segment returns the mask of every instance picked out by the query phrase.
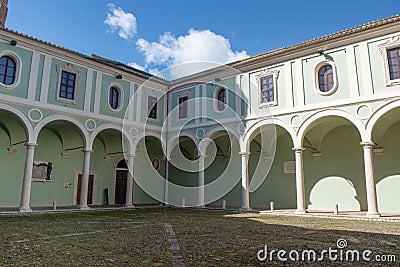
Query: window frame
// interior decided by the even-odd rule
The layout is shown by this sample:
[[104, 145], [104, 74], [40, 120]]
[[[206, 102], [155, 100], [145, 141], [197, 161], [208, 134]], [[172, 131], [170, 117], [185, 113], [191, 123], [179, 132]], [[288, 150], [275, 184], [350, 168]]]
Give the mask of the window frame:
[[[279, 74], [279, 70], [272, 70], [268, 68], [267, 68], [263, 70], [260, 74], [256, 75], [256, 79], [258, 88], [258, 98], [259, 108], [269, 107], [278, 105], [277, 83], [277, 81]], [[272, 77], [273, 89], [274, 100], [272, 101], [264, 101], [264, 98], [262, 94], [262, 80], [269, 77]]]
[[[80, 72], [73, 68], [71, 63], [66, 66], [58, 66], [57, 68], [58, 76], [58, 80], [56, 94], [56, 101], [71, 104], [76, 104], [77, 99], [78, 83], [80, 76]], [[63, 72], [68, 72], [75, 75], [74, 94], [73, 92], [74, 98], [73, 100], [66, 98], [60, 96], [61, 89], [62, 75]]]
[[[314, 68], [314, 88], [317, 93], [323, 96], [328, 96], [333, 94], [337, 91], [338, 87], [337, 71], [334, 62], [329, 60], [324, 60], [317, 63]], [[329, 91], [324, 92], [320, 90], [319, 75], [320, 70], [325, 66], [328, 66], [326, 65], [330, 65], [332, 69], [333, 86], [332, 87]]]
[[15, 71], [14, 80], [12, 84], [8, 85], [4, 84], [5, 83], [0, 82], [0, 86], [7, 89], [12, 89], [18, 86], [20, 82], [22, 66], [21, 67], [22, 62], [21, 58], [15, 53], [7, 50], [8, 51], [4, 51], [0, 52], [0, 58], [3, 57], [10, 57], [15, 63]]
[[[158, 122], [159, 120], [159, 108], [158, 102], [159, 98], [153, 95], [147, 95], [147, 119], [153, 121]], [[156, 113], [155, 111], [156, 118], [154, 118], [150, 117], [151, 112], [155, 106], [156, 109]], [[153, 105], [150, 109], [149, 102], [150, 98], [156, 99], [155, 100], [155, 105], [153, 103]]]
[[[185, 95], [187, 94], [183, 95], [179, 95], [177, 98], [177, 107], [178, 105], [177, 114], [177, 121], [187, 120], [189, 116], [188, 103], [185, 104], [181, 106], [181, 104], [182, 104], [189, 101], [189, 95]], [[186, 116], [184, 117], [180, 117], [182, 107], [185, 107], [186, 109]], [[182, 102], [183, 103], [179, 103], [181, 98], [187, 98], [187, 100]]]
[[[228, 95], [229, 90], [226, 87], [220, 86], [214, 90], [213, 99], [213, 107], [215, 112], [217, 113], [221, 113], [227, 110], [227, 108], [229, 104], [229, 93]], [[225, 92], [225, 102], [224, 102], [219, 101], [219, 93], [224, 90]], [[220, 102], [224, 105], [223, 109], [219, 109], [219, 106]]]
[[393, 37], [386, 41], [385, 43], [378, 45], [378, 49], [382, 56], [385, 75], [386, 81], [386, 86], [392, 86], [400, 84], [400, 77], [396, 79], [391, 79], [390, 75], [390, 71], [388, 59], [388, 50], [396, 49], [400, 49], [400, 36], [393, 36]]
[[[116, 112], [120, 112], [123, 107], [124, 95], [123, 90], [121, 85], [116, 83], [112, 83], [108, 88], [109, 88], [107, 100], [108, 106], [111, 111]], [[111, 105], [110, 102], [110, 92], [112, 88], [114, 88], [118, 91], [119, 95], [118, 100], [118, 107], [114, 109]]]

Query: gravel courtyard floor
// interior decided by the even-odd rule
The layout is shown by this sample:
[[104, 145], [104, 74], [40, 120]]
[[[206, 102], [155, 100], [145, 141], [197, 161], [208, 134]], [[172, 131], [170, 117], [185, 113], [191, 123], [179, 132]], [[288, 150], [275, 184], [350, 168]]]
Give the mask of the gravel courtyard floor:
[[[384, 222], [345, 220], [264, 214], [201, 210], [162, 208], [85, 212], [15, 216], [0, 216], [0, 239], [2, 246], [0, 253], [0, 266], [184, 266], [345, 266], [399, 266], [400, 258], [400, 223], [392, 222]], [[330, 248], [338, 250], [338, 259], [332, 262], [325, 253], [323, 262], [303, 261], [294, 261], [289, 258], [289, 252], [296, 249], [301, 260], [302, 250], [313, 250], [319, 253]], [[267, 244], [268, 252], [276, 250], [272, 261], [268, 259], [261, 261], [257, 259], [257, 253], [265, 248]], [[345, 260], [346, 250], [360, 250], [360, 261], [350, 262]], [[365, 250], [373, 251], [369, 258], [374, 261], [368, 262], [363, 261], [361, 253]], [[286, 254], [281, 256], [288, 259], [285, 263], [277, 259], [277, 250], [286, 250]], [[376, 255], [391, 261], [380, 263], [375, 260]], [[393, 262], [392, 254], [396, 257], [397, 262]], [[340, 251], [344, 253], [340, 261]], [[294, 251], [291, 256], [296, 258]], [[260, 256], [265, 256], [263, 251]], [[342, 248], [346, 242], [347, 246]]]

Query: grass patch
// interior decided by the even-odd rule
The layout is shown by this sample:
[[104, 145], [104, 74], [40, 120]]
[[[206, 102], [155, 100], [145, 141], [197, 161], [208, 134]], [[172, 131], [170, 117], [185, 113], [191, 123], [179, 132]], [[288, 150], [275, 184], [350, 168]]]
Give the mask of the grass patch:
[[[290, 216], [280, 216], [251, 214], [241, 214], [218, 211], [209, 211], [182, 209], [163, 209], [149, 209], [58, 214], [0, 217], [0, 239], [2, 246], [0, 253], [0, 266], [16, 265], [21, 266], [43, 265], [70, 266], [171, 266], [172, 256], [164, 224], [169, 222], [173, 227], [184, 263], [188, 266], [251, 266], [270, 265], [283, 266], [276, 258], [274, 262], [259, 262], [256, 257], [258, 251], [266, 245], [271, 249], [297, 250], [312, 249], [318, 251], [331, 247], [336, 249], [336, 241], [341, 238], [346, 239], [348, 243], [348, 249], [356, 249], [361, 251], [368, 249], [377, 254], [395, 254], [398, 263], [390, 263], [397, 267], [400, 259], [400, 224], [396, 223], [344, 220]], [[366, 266], [365, 262], [354, 263], [325, 261], [317, 266]], [[305, 262], [285, 262], [287, 266], [305, 266]], [[368, 266], [381, 266], [375, 261]]]

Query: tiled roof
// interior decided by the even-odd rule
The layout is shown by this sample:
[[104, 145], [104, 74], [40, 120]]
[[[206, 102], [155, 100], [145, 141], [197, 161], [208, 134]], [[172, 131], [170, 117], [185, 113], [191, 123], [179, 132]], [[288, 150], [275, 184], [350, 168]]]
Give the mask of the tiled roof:
[[239, 67], [244, 64], [248, 64], [252, 62], [258, 61], [269, 58], [269, 57], [281, 54], [288, 53], [295, 50], [309, 46], [340, 38], [371, 29], [381, 26], [393, 23], [400, 21], [400, 15], [396, 15], [391, 17], [375, 21], [368, 23], [352, 28], [344, 30], [331, 34], [318, 38], [307, 41], [288, 47], [281, 48], [274, 50], [258, 55], [228, 64], [233, 67]]
[[[378, 27], [400, 21], [400, 15], [396, 15], [391, 17], [371, 22], [352, 28], [340, 31], [332, 34], [317, 38], [304, 42], [288, 47], [281, 48], [231, 63], [227, 64], [232, 67], [239, 67], [260, 61], [267, 58], [278, 55], [292, 52], [298, 49], [317, 44], [321, 44], [327, 41], [333, 40]], [[104, 58], [96, 55], [88, 56], [80, 53], [52, 43], [9, 29], [4, 28], [1, 30], [14, 34], [60, 49], [64, 51], [114, 68], [123, 71], [133, 74], [146, 79], [153, 77], [153, 75], [122, 63]], [[156, 77], [162, 80], [162, 78]]]
[[147, 79], [154, 76], [153, 75], [138, 69], [132, 67], [122, 63], [104, 58], [96, 55], [88, 56], [61, 46], [56, 45], [50, 42], [44, 41], [26, 34], [21, 33], [7, 28], [2, 28], [1, 30], [14, 34], [21, 36], [40, 43], [45, 44], [75, 55], [106, 65], [126, 72], [132, 74], [133, 74], [146, 79]]

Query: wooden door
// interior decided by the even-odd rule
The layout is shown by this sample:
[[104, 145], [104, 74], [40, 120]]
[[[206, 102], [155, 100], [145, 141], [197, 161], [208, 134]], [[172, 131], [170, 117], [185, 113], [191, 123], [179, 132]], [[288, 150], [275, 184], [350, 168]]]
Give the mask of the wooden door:
[[[89, 175], [88, 193], [87, 200], [87, 204], [89, 205], [93, 204], [93, 189], [94, 175]], [[82, 184], [82, 174], [79, 174], [78, 177], [77, 197], [76, 200], [77, 205], [80, 205], [81, 186]]]
[[121, 205], [126, 203], [126, 192], [127, 182], [128, 170], [117, 170], [116, 173], [116, 177], [115, 196], [115, 204], [121, 204]]

